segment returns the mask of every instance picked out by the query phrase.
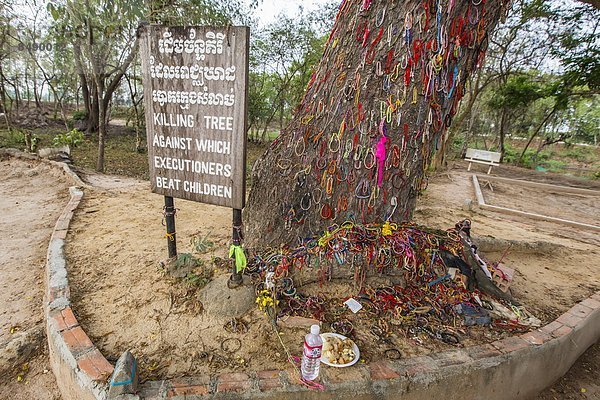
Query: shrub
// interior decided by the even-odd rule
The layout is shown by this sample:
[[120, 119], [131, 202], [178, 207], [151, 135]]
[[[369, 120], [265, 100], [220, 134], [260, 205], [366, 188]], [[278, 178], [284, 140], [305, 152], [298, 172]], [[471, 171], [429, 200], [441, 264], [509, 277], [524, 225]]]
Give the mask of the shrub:
[[553, 172], [559, 172], [563, 171], [567, 164], [566, 162], [558, 160], [550, 160], [543, 161], [542, 165], [550, 171]]
[[563, 157], [567, 158], [571, 158], [576, 160], [580, 162], [590, 162], [595, 159], [594, 148], [588, 148], [576, 146], [572, 146], [567, 149], [563, 152]]
[[78, 110], [74, 112], [72, 118], [73, 121], [82, 121], [87, 120], [88, 115], [86, 111], [84, 110]]
[[75, 129], [74, 129], [66, 133], [57, 134], [53, 139], [52, 145], [56, 147], [63, 146], [67, 145], [71, 147], [77, 147], [77, 145], [83, 142], [84, 138], [83, 133]]

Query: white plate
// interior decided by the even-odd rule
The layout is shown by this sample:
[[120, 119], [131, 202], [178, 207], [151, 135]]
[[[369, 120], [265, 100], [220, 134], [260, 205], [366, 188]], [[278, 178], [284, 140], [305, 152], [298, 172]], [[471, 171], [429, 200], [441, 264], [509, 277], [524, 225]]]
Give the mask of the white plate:
[[[351, 362], [344, 364], [338, 364], [330, 363], [326, 357], [322, 355], [321, 360], [322, 363], [333, 367], [346, 367], [354, 365], [358, 361], [360, 357], [360, 353], [359, 349], [355, 343], [351, 340], [353, 346], [353, 350], [355, 354], [355, 358]], [[340, 334], [334, 333], [324, 333], [320, 336], [325, 343], [325, 337], [336, 337], [343, 340], [348, 338]]]

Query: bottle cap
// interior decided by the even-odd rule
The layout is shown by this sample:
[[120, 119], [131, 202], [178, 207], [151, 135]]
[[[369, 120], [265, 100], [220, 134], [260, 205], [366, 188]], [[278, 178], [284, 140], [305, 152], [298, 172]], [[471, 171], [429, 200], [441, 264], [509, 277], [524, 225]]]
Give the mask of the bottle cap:
[[315, 324], [316, 325], [311, 325], [311, 334], [316, 335], [318, 335], [320, 332], [320, 326]]

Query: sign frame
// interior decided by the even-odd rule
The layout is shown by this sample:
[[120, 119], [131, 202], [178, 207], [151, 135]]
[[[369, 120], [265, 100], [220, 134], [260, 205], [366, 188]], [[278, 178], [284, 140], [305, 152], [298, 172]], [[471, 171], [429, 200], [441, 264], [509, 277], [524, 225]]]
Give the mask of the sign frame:
[[165, 26], [152, 24], [141, 27], [140, 42], [149, 169], [152, 192], [166, 196], [238, 209], [244, 209], [246, 197], [246, 158], [250, 28], [245, 26], [227, 27], [201, 26]]

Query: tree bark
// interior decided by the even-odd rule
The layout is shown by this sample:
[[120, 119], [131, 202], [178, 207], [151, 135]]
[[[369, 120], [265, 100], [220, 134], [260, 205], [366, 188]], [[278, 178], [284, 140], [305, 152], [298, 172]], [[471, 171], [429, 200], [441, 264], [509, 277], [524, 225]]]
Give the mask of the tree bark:
[[[106, 134], [107, 132], [108, 113], [113, 93], [117, 88], [123, 76], [136, 55], [138, 50], [139, 42], [136, 37], [128, 57], [124, 60], [120, 66], [111, 71], [104, 73], [99, 66], [92, 64], [94, 68], [94, 77], [96, 85], [97, 97], [99, 110], [98, 119], [99, 123], [98, 136], [98, 153], [96, 170], [99, 172], [104, 172], [104, 155]], [[106, 80], [108, 76], [112, 76], [107, 85]]]
[[465, 82], [479, 64], [487, 47], [489, 33], [504, 14], [507, 1], [491, 0], [475, 3], [468, 1], [393, 1], [347, 0], [342, 3], [322, 58], [307, 87], [305, 95], [286, 129], [255, 165], [247, 210], [247, 241], [250, 246], [285, 243], [292, 245], [308, 235], [321, 234], [328, 226], [350, 220], [360, 223], [380, 222], [385, 220], [406, 221], [412, 217], [417, 195], [426, 185], [425, 172], [435, 151], [441, 142], [464, 93]]
[[98, 111], [98, 148], [96, 168], [96, 172], [104, 172], [104, 162], [106, 131], [106, 124], [107, 120], [106, 115], [106, 109], [103, 105], [104, 83], [103, 78], [97, 76], [95, 80], [96, 82], [96, 93], [97, 103], [99, 104]]
[[503, 162], [505, 154], [505, 140], [507, 120], [508, 112], [506, 108], [503, 108], [502, 111], [500, 123], [499, 136], [500, 158], [500, 162]]
[[90, 108], [88, 112], [87, 128], [86, 130], [88, 134], [92, 134], [99, 131], [100, 119], [100, 102], [98, 98], [98, 92], [97, 86], [94, 82], [91, 86], [91, 95]]
[[448, 146], [450, 146], [456, 135], [461, 129], [464, 122], [467, 118], [471, 116], [473, 107], [479, 96], [483, 91], [495, 78], [492, 76], [487, 76], [483, 83], [481, 84], [482, 71], [480, 70], [476, 75], [475, 81], [471, 83], [472, 90], [469, 93], [467, 105], [460, 108], [461, 110], [460, 114], [452, 121], [452, 128], [448, 129], [448, 133], [440, 148], [435, 155], [432, 165], [433, 169], [436, 171], [442, 170], [447, 168], [447, 160]]

